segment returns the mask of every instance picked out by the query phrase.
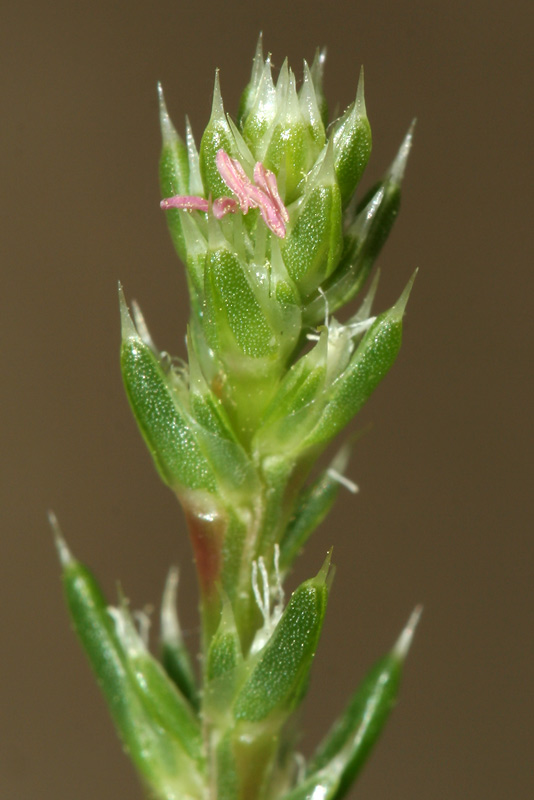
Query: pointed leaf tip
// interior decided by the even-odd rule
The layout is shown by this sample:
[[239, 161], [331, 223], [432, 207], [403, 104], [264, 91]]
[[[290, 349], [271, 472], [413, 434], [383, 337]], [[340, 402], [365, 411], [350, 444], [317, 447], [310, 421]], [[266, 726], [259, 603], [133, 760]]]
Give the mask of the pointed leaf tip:
[[334, 566], [331, 565], [331, 561], [333, 550], [333, 545], [327, 553], [326, 557], [319, 571], [315, 577], [315, 581], [321, 584], [326, 584], [329, 589], [333, 578], [333, 574], [335, 570]]
[[116, 607], [112, 606], [108, 606], [107, 611], [113, 622], [116, 634], [125, 652], [129, 658], [134, 658], [138, 656], [143, 656], [147, 651], [145, 643], [140, 633], [137, 629], [127, 605], [126, 599], [120, 595], [120, 606]]
[[177, 614], [177, 597], [179, 581], [179, 571], [176, 566], [172, 566], [169, 571], [164, 588], [162, 600], [160, 621], [162, 640], [180, 640], [182, 636]]
[[337, 183], [336, 179], [335, 162], [334, 137], [331, 137], [326, 144], [324, 151], [324, 155], [316, 177], [315, 181], [310, 181], [310, 192], [317, 185], [336, 185]]
[[389, 170], [388, 177], [399, 186], [403, 179], [408, 159], [413, 141], [413, 134], [416, 121], [414, 118], [402, 142], [398, 152]]
[[225, 119], [224, 107], [220, 85], [219, 69], [216, 69], [215, 74], [213, 97], [211, 117], [213, 119]]
[[410, 649], [416, 629], [420, 619], [423, 609], [423, 605], [417, 605], [411, 615], [406, 625], [394, 646], [392, 651], [392, 655], [402, 661], [404, 661]]
[[397, 319], [402, 319], [409, 299], [418, 270], [418, 267], [412, 274], [408, 282], [401, 295], [391, 310], [393, 316]]
[[144, 343], [146, 345], [153, 351], [156, 356], [160, 356], [156, 348], [149, 331], [142, 311], [137, 301], [133, 299], [131, 302], [131, 312], [135, 329]]
[[164, 116], [168, 118], [168, 111], [166, 105], [162, 84], [159, 80], [157, 83], [158, 102], [160, 114], [160, 119]]
[[132, 319], [126, 302], [122, 284], [119, 282], [118, 286], [121, 322], [121, 334], [123, 340], [132, 339], [141, 339]]
[[47, 514], [49, 523], [53, 533], [56, 547], [60, 562], [63, 568], [74, 561], [73, 557], [62, 534], [57, 518], [53, 510], [49, 510]]
[[312, 76], [315, 82], [320, 84], [322, 80], [325, 62], [326, 62], [327, 52], [326, 45], [321, 48], [317, 48], [312, 62], [311, 69]]
[[256, 47], [255, 53], [253, 61], [253, 67], [257, 68], [256, 76], [252, 76], [258, 78], [261, 73], [261, 68], [263, 65], [263, 33], [264, 32], [260, 31], [257, 42]]
[[355, 108], [357, 112], [360, 116], [367, 116], [364, 93], [364, 69], [363, 64], [360, 69], [359, 77], [355, 101]]
[[157, 83], [160, 126], [162, 138], [164, 144], [170, 144], [179, 138], [170, 118], [165, 101], [163, 89], [161, 82]]

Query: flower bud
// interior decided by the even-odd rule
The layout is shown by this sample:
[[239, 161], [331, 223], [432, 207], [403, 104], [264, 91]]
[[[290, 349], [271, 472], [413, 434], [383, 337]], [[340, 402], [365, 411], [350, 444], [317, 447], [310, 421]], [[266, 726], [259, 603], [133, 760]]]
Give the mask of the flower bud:
[[263, 281], [261, 277], [265, 264], [248, 264], [220, 240], [213, 243], [206, 262], [204, 288], [203, 330], [209, 348], [218, 353], [225, 370], [226, 380], [226, 393], [231, 405], [230, 412], [242, 414], [240, 430], [244, 432], [254, 430], [272, 393], [273, 387], [300, 332], [300, 313], [293, 299], [292, 290], [281, 268], [278, 272], [273, 258], [273, 267]]
[[206, 312], [204, 319], [206, 338], [211, 347], [222, 354], [223, 359], [234, 361], [245, 356], [253, 358], [271, 357], [275, 351], [275, 344], [273, 333], [245, 275], [245, 266], [235, 254], [225, 247], [210, 250], [206, 264], [204, 290]]
[[184, 252], [182, 259], [185, 264], [191, 301], [192, 310], [195, 315], [200, 315], [202, 302], [205, 266], [208, 249], [208, 243], [205, 237], [205, 227], [200, 219], [201, 215], [196, 213], [184, 213], [180, 210], [170, 209], [167, 214], [179, 213], [184, 246]]
[[[165, 372], [161, 360], [151, 347], [142, 340], [129, 315], [124, 299], [121, 294], [121, 311], [123, 327], [123, 342], [121, 352], [121, 363], [123, 378], [131, 407], [161, 477], [185, 502], [186, 494], [192, 501], [191, 492], [207, 493], [213, 497], [207, 503], [212, 513], [214, 505], [240, 507], [254, 490], [255, 474], [249, 459], [227, 423], [227, 418], [195, 366], [193, 374], [193, 389], [188, 393], [185, 379], [173, 370]], [[203, 505], [197, 498], [192, 505]]]

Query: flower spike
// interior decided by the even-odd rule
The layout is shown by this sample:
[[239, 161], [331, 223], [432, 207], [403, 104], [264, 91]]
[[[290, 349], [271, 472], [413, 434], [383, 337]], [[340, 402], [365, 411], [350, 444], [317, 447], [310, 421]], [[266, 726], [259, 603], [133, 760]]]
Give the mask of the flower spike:
[[161, 154], [159, 168], [163, 210], [175, 249], [184, 264], [191, 303], [186, 343], [188, 363], [160, 351], [149, 336], [142, 314], [133, 302], [131, 316], [121, 291], [122, 340], [121, 368], [128, 400], [158, 473], [182, 505], [197, 568], [201, 615], [200, 660], [192, 659], [176, 613], [177, 571], [170, 571], [162, 605], [159, 662], [149, 653], [149, 642], [123, 598], [111, 609], [90, 573], [68, 553], [54, 521], [69, 608], [75, 627], [107, 699], [119, 733], [154, 800], [206, 800], [341, 800], [359, 771], [395, 703], [404, 662], [420, 612], [417, 608], [393, 649], [373, 667], [328, 736], [307, 762], [294, 751], [295, 731], [290, 718], [304, 700], [323, 622], [333, 574], [329, 555], [316, 577], [302, 582], [285, 601], [282, 584], [310, 535], [330, 510], [342, 486], [355, 493], [358, 489], [346, 472], [347, 446], [315, 477], [314, 462], [352, 420], [394, 362], [401, 343], [404, 311], [413, 279], [391, 310], [375, 314], [371, 309], [376, 277], [359, 307], [338, 320], [337, 313], [362, 290], [399, 210], [401, 183], [412, 139], [411, 128], [392, 166], [379, 183], [357, 200], [354, 194], [371, 151], [371, 131], [363, 99], [363, 75], [353, 104], [330, 126], [322, 84], [325, 51], [318, 51], [310, 69], [306, 63], [300, 89], [286, 59], [274, 85], [270, 57], [264, 59], [260, 36], [248, 87], [244, 90], [236, 118], [226, 114], [216, 74], [211, 116], [197, 148], [188, 120], [183, 140], [171, 124], [160, 87]]

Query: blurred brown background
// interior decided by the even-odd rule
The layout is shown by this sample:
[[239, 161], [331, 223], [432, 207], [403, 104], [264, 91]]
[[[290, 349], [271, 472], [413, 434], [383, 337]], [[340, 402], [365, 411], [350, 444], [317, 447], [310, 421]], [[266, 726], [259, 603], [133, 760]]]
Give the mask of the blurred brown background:
[[68, 624], [45, 510], [54, 507], [73, 550], [96, 570], [111, 598], [118, 578], [135, 605], [157, 604], [169, 563], [182, 565], [181, 614], [192, 643], [196, 637], [196, 589], [183, 520], [170, 493], [159, 482], [124, 399], [118, 367], [117, 279], [140, 301], [159, 347], [182, 355], [186, 315], [185, 281], [170, 244], [158, 204], [157, 165], [159, 142], [155, 81], [163, 81], [171, 114], [181, 131], [186, 111], [198, 136], [208, 120], [214, 69], [219, 66], [226, 109], [233, 112], [246, 82], [259, 29], [277, 67], [287, 55], [300, 76], [301, 57], [312, 58], [317, 43], [329, 46], [325, 87], [332, 106], [343, 108], [353, 99], [360, 64], [365, 64], [367, 104], [376, 142], [365, 185], [384, 172], [413, 116], [418, 116], [414, 151], [407, 171], [402, 214], [380, 261], [383, 273], [378, 305], [383, 308], [397, 297], [415, 266], [421, 268], [408, 310], [403, 351], [395, 367], [358, 420], [357, 428], [372, 427], [356, 446], [349, 474], [362, 488], [357, 498], [344, 493], [334, 515], [310, 543], [294, 580], [315, 572], [332, 542], [338, 569], [306, 713], [303, 750], [311, 748], [368, 666], [391, 644], [415, 603], [424, 602], [425, 613], [407, 668], [400, 705], [353, 795], [361, 800], [400, 798], [524, 798], [533, 797], [532, 584], [533, 558], [531, 505], [533, 220], [532, 3], [465, 0], [259, 3], [139, 2], [6, 1], [1, 13], [2, 109], [2, 297], [1, 562], [0, 797], [12, 800], [132, 800], [143, 796], [130, 766], [121, 753], [98, 690]]

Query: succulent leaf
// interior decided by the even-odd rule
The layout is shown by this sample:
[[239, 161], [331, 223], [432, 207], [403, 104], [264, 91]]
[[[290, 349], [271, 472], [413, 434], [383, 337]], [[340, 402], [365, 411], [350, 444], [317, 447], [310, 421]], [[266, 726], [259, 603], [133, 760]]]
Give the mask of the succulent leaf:
[[203, 781], [203, 762], [200, 752], [199, 727], [171, 683], [165, 677], [155, 662], [149, 662], [149, 670], [140, 681], [139, 664], [132, 661], [132, 654], [118, 635], [104, 597], [94, 577], [88, 569], [71, 556], [64, 542], [61, 538], [58, 545], [63, 569], [63, 583], [67, 604], [75, 630], [87, 655], [109, 707], [114, 723], [127, 751], [153, 795], [160, 800], [186, 795], [200, 800]]
[[316, 577], [305, 582], [295, 590], [271, 638], [260, 653], [259, 659], [236, 697], [234, 708], [235, 720], [242, 722], [261, 722], [277, 712], [281, 713], [293, 710], [300, 702], [307, 687], [309, 672], [316, 649], [324, 617], [328, 592], [327, 578], [330, 559], [329, 557]]
[[322, 773], [330, 771], [338, 774], [338, 782], [334, 790], [325, 796], [338, 800], [345, 795], [368, 757], [396, 703], [402, 672], [402, 668], [421, 614], [421, 608], [417, 607], [414, 611], [393, 650], [374, 665], [368, 673], [348, 704], [347, 708], [320, 745], [307, 767], [307, 774], [314, 781]]

